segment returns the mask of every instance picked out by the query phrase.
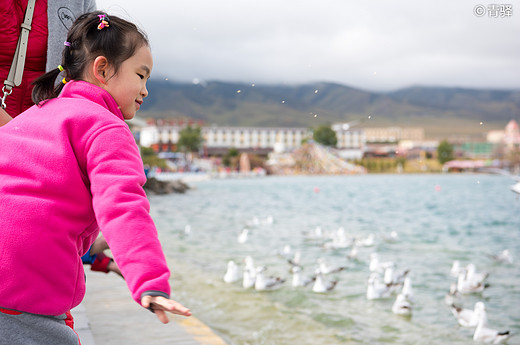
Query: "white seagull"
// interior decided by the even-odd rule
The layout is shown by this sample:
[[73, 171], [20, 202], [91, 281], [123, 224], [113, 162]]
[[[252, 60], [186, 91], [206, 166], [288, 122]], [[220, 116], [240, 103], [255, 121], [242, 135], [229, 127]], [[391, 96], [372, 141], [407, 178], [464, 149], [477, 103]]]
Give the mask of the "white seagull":
[[293, 252], [293, 248], [288, 244], [286, 244], [281, 251], [278, 252], [278, 255], [283, 259], [287, 260], [290, 265], [293, 266], [297, 264], [293, 263], [294, 258], [295, 258], [300, 255], [299, 251], [294, 251]]
[[393, 266], [387, 266], [384, 272], [384, 283], [387, 284], [401, 284], [403, 283], [405, 278], [409, 272], [409, 270], [405, 270], [396, 272]]
[[185, 236], [189, 236], [191, 233], [191, 226], [190, 224], [186, 224], [184, 230], [184, 234]]
[[301, 252], [299, 251], [295, 251], [292, 259], [288, 259], [288, 263], [292, 266], [290, 267], [301, 267]]
[[306, 239], [311, 240], [321, 239], [324, 237], [324, 233], [321, 227], [319, 226], [318, 226], [312, 231], [305, 231], [303, 232]]
[[256, 273], [255, 290], [262, 291], [273, 290], [281, 287], [285, 280], [279, 277], [267, 277], [263, 274], [267, 268], [265, 266], [261, 266], [257, 268]]
[[519, 182], [515, 183], [516, 184], [510, 186], [510, 190], [517, 194], [520, 194], [520, 182]]
[[248, 225], [254, 227], [260, 225], [260, 219], [256, 216], [255, 215], [252, 219], [245, 223]]
[[394, 290], [394, 286], [386, 284], [380, 282], [377, 273], [373, 273], [369, 276], [366, 296], [368, 300], [388, 298], [390, 297]]
[[244, 263], [246, 268], [249, 269], [254, 270], [252, 271], [256, 272], [256, 268], [254, 264], [254, 261], [252, 257], [248, 255], [244, 259]]
[[457, 290], [457, 283], [453, 282], [450, 285], [450, 289], [448, 293], [445, 296], [445, 303], [449, 306], [453, 305], [454, 304], [459, 304], [460, 301], [462, 297], [458, 291]]
[[292, 286], [295, 287], [302, 287], [306, 286], [310, 284], [316, 280], [316, 276], [308, 277], [302, 277], [302, 268], [299, 266], [293, 266], [291, 270], [293, 276], [292, 277]]
[[513, 258], [510, 253], [508, 249], [505, 249], [499, 254], [498, 255], [488, 254], [488, 257], [499, 263], [513, 264]]
[[453, 277], [457, 278], [462, 271], [463, 273], [465, 269], [461, 265], [459, 260], [454, 260], [452, 266], [450, 270], [450, 275]]
[[348, 255], [347, 254], [347, 259], [352, 260], [357, 260], [358, 258], [358, 246], [354, 243]]
[[375, 238], [374, 234], [370, 233], [366, 238], [362, 238], [356, 241], [359, 245], [366, 247], [370, 247], [375, 245]]
[[238, 267], [236, 263], [232, 260], [229, 260], [227, 266], [227, 270], [223, 278], [226, 283], [232, 283], [238, 281], [240, 278]]
[[454, 304], [450, 307], [453, 314], [457, 320], [458, 324], [463, 327], [476, 327], [478, 323], [481, 312], [485, 312], [484, 309], [485, 308], [483, 302], [479, 302], [475, 303], [474, 309], [465, 309]]
[[369, 268], [370, 272], [384, 272], [384, 271], [387, 267], [394, 266], [394, 263], [390, 261], [384, 262], [380, 262], [378, 253], [371, 253], [369, 257], [370, 259]]
[[473, 281], [466, 279], [466, 274], [463, 272], [461, 272], [458, 277], [457, 282], [457, 291], [462, 294], [480, 293], [484, 291], [485, 288], [489, 287], [489, 285], [484, 283], [480, 282]]
[[412, 306], [409, 300], [401, 293], [399, 294], [398, 294], [394, 303], [392, 306], [392, 312], [395, 314], [405, 316], [410, 316], [412, 313]]
[[329, 266], [324, 258], [318, 258], [317, 261], [319, 265], [320, 274], [321, 273], [325, 275], [333, 273], [337, 273], [344, 270], [347, 267], [343, 266], [339, 266], [333, 267]]
[[412, 285], [411, 280], [412, 279], [408, 276], [404, 278], [403, 287], [401, 293], [406, 299], [412, 303], [414, 302], [414, 297]]
[[336, 287], [338, 280], [326, 281], [323, 279], [323, 274], [320, 269], [316, 269], [316, 276], [314, 284], [312, 290], [316, 293], [326, 293], [333, 290]]
[[466, 280], [471, 281], [474, 283], [479, 284], [477, 283], [482, 283], [488, 278], [489, 274], [489, 273], [485, 272], [481, 273], [480, 272], [476, 272], [476, 266], [472, 263], [471, 263], [466, 266]]
[[347, 238], [346, 235], [344, 227], [339, 227], [335, 233], [331, 234], [331, 238], [334, 239], [335, 239], [341, 242], [346, 241]]
[[250, 288], [254, 287], [256, 279], [256, 269], [254, 265], [254, 262], [251, 256], [246, 256], [244, 259], [245, 266], [243, 272], [243, 287], [247, 289]]
[[252, 270], [251, 269], [246, 267], [243, 271], [243, 280], [242, 284], [243, 288], [248, 289], [254, 287], [256, 280], [256, 271]]
[[246, 228], [244, 228], [238, 236], [237, 239], [238, 243], [240, 243], [242, 244], [246, 242], [248, 238], [248, 236], [249, 230]]
[[388, 234], [383, 234], [383, 237], [384, 241], [388, 242], [393, 243], [398, 241], [398, 235], [396, 231], [392, 231]]
[[347, 248], [352, 245], [353, 241], [352, 239], [348, 239], [345, 233], [344, 227], [340, 227], [336, 232], [331, 235], [331, 241], [324, 244], [323, 247], [327, 249], [342, 249]]
[[509, 331], [498, 331], [494, 329], [487, 328], [487, 319], [484, 307], [483, 312], [479, 312], [477, 326], [474, 333], [473, 338], [474, 341], [480, 342], [488, 344], [500, 344], [506, 341], [511, 335]]
[[290, 255], [291, 257], [292, 250], [291, 246], [287, 244], [288, 245], [284, 245], [283, 249], [279, 253], [280, 256], [287, 259]]

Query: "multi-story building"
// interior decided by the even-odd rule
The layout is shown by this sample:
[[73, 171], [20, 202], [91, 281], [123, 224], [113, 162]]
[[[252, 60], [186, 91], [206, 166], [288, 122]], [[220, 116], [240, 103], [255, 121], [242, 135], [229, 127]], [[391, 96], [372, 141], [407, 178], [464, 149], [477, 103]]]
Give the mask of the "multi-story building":
[[513, 160], [512, 164], [520, 166], [520, 162], [517, 162], [520, 150], [520, 132], [518, 124], [515, 120], [510, 120], [503, 130], [495, 130], [487, 132], [487, 142], [493, 144], [493, 157], [498, 159]]
[[285, 128], [267, 127], [263, 128], [257, 127], [222, 127], [212, 126], [202, 128], [202, 134], [204, 138], [205, 144], [208, 148], [213, 147], [233, 147], [238, 149], [261, 148], [266, 148], [273, 149], [277, 146], [282, 146], [282, 149], [291, 150], [300, 146], [303, 140], [309, 138], [311, 134], [309, 130], [305, 128], [289, 127]]
[[337, 141], [336, 147], [340, 156], [346, 159], [361, 159], [366, 151], [366, 137], [365, 132], [363, 128], [358, 128], [354, 126], [350, 123], [337, 123], [331, 126], [336, 135]]
[[511, 120], [506, 126], [504, 132], [503, 143], [506, 147], [508, 151], [514, 151], [519, 149], [520, 147], [520, 132], [518, 124], [515, 120]]
[[339, 149], [363, 149], [365, 145], [366, 141], [366, 137], [365, 132], [363, 128], [359, 128], [353, 127], [348, 123], [340, 123], [332, 125], [332, 128], [336, 135], [337, 139], [337, 143], [336, 147]]
[[[312, 137], [312, 132], [309, 128], [295, 127], [248, 127], [218, 126], [201, 126], [201, 131], [204, 141], [204, 149], [206, 154], [225, 154], [231, 147], [241, 151], [253, 151], [259, 154], [266, 154], [272, 151], [282, 152], [289, 151], [299, 148], [304, 140]], [[367, 150], [367, 144], [374, 143], [388, 143], [395, 144], [404, 139], [420, 141], [424, 139], [424, 129], [418, 128], [383, 127], [379, 128], [363, 128], [347, 123], [337, 123], [332, 126], [337, 138], [336, 148], [342, 157], [348, 159], [361, 159]], [[147, 147], [153, 147], [158, 151], [173, 151], [179, 139], [180, 132], [187, 124], [182, 122], [162, 120], [152, 120], [142, 127], [137, 137], [140, 145]]]
[[364, 131], [367, 143], [397, 143], [402, 140], [421, 141], [425, 140], [425, 132], [424, 128], [408, 127], [398, 127], [394, 126], [392, 127], [368, 127], [364, 128]]
[[[266, 153], [275, 149], [280, 150], [292, 150], [301, 146], [302, 141], [311, 137], [312, 134], [309, 129], [296, 127], [246, 127], [216, 126], [202, 126], [201, 133], [204, 140], [204, 149], [208, 152], [226, 152], [230, 148], [235, 148], [242, 151], [246, 151], [253, 150]], [[139, 140], [140, 145], [147, 147], [157, 147], [159, 151], [164, 151], [177, 143], [179, 139], [180, 131], [184, 128], [184, 124], [174, 123], [166, 123], [161, 125], [150, 124], [140, 129]]]

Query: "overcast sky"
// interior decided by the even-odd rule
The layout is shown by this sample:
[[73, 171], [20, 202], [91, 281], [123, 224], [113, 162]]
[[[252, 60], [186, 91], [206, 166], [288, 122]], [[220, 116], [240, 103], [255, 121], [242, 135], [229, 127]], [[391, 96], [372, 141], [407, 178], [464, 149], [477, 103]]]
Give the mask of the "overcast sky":
[[[264, 84], [298, 84], [312, 82], [334, 82], [371, 91], [388, 91], [410, 86], [438, 86], [504, 89], [520, 89], [520, 0], [506, 0], [500, 3], [489, 0], [357, 0], [170, 0], [166, 1], [142, 0], [97, 0], [98, 8], [133, 21], [145, 30], [150, 38], [154, 60], [153, 78], [166, 78], [177, 81], [200, 82], [214, 80]], [[500, 12], [500, 5], [511, 5], [512, 13]]]

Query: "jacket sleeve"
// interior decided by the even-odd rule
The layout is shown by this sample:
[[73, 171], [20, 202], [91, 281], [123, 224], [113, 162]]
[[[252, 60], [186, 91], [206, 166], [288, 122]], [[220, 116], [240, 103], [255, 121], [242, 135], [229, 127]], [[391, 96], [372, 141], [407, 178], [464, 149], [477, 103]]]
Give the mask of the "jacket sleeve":
[[143, 293], [147, 291], [156, 291], [163, 295], [170, 296], [169, 277], [170, 273], [158, 237], [157, 231], [149, 212], [150, 206], [143, 188], [146, 179], [141, 157], [134, 139], [126, 124], [122, 122], [121, 124], [112, 124], [96, 131], [91, 137], [86, 146], [87, 169], [92, 197], [92, 205], [101, 231], [105, 237], [115, 259], [123, 274], [134, 299], [139, 303]]
[[61, 62], [63, 48], [63, 42], [66, 40], [68, 31], [74, 22], [81, 14], [95, 11], [97, 8], [95, 0], [55, 0], [47, 2], [47, 12], [48, 32], [47, 45], [48, 43], [47, 55], [46, 72], [56, 68]]

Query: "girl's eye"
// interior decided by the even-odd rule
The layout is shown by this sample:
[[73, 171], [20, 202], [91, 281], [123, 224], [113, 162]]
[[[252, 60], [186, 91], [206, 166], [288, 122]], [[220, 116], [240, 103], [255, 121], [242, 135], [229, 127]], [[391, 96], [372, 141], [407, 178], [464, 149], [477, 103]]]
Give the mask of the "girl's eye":
[[144, 75], [142, 75], [138, 73], [136, 74], [141, 78], [139, 79], [144, 79]]

